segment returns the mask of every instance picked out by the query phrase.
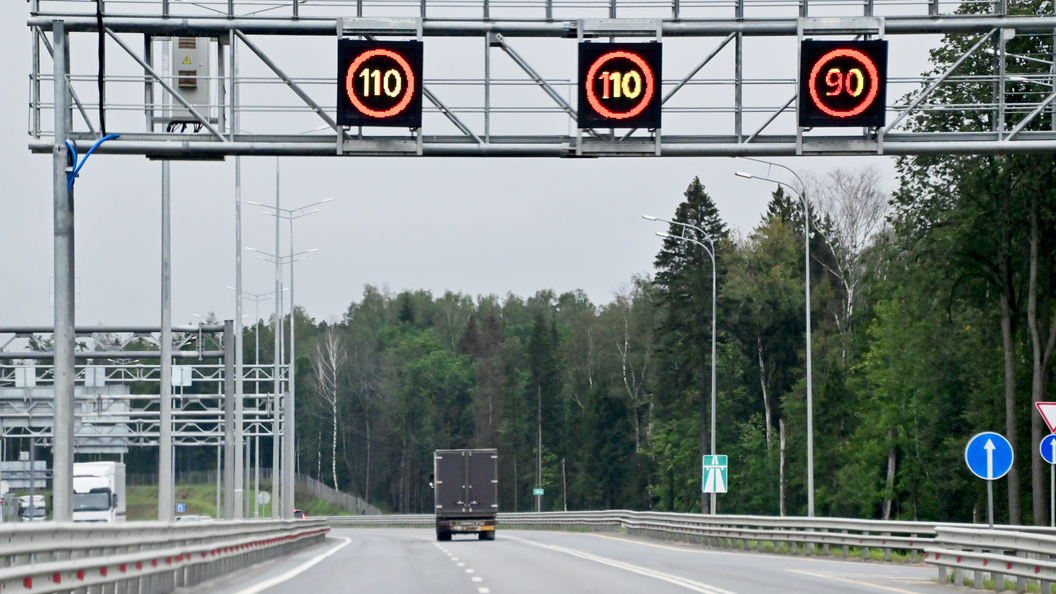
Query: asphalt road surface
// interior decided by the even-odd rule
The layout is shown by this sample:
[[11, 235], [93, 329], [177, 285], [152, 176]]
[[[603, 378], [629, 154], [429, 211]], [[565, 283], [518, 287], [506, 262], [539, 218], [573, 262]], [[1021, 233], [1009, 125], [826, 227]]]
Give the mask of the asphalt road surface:
[[198, 593], [221, 594], [316, 594], [341, 593], [434, 594], [549, 594], [556, 593], [611, 594], [625, 592], [657, 594], [745, 594], [765, 592], [798, 592], [816, 594], [901, 592], [915, 594], [950, 593], [950, 587], [935, 584], [936, 570], [930, 566], [824, 559], [720, 550], [641, 539], [618, 534], [499, 530], [495, 541], [480, 541], [474, 536], [455, 536], [451, 542], [437, 542], [433, 529], [334, 529], [325, 543], [286, 557], [186, 590]]

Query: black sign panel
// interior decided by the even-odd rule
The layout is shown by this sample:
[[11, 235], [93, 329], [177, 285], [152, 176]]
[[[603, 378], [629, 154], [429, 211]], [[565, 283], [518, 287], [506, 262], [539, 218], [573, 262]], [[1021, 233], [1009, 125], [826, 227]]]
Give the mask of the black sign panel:
[[801, 59], [799, 110], [799, 126], [804, 127], [841, 127], [846, 126], [879, 127], [884, 125], [886, 112], [887, 41], [826, 41], [804, 40], [801, 45]]
[[343, 126], [383, 126], [419, 128], [422, 120], [422, 69], [423, 43], [418, 41], [397, 42], [367, 41], [339, 39], [337, 123]]
[[579, 43], [578, 128], [602, 127], [607, 128], [638, 128], [655, 129], [661, 127], [661, 81], [662, 47], [660, 43]]

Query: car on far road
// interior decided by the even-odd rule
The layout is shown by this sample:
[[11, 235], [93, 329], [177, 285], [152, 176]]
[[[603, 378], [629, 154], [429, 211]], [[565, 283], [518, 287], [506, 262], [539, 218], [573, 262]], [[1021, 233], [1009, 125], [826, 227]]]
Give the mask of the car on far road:
[[301, 510], [297, 509], [295, 509], [293, 513], [293, 518], [296, 519], [302, 519], [302, 520], [307, 518], [306, 514]]
[[30, 509], [31, 496], [26, 496], [18, 497], [19, 505], [19, 514], [21, 522], [43, 522], [47, 520], [47, 516], [46, 501], [44, 495], [34, 495], [32, 498], [32, 518]]
[[175, 521], [180, 522], [212, 522], [213, 518], [209, 516], [205, 515], [181, 515], [175, 517]]

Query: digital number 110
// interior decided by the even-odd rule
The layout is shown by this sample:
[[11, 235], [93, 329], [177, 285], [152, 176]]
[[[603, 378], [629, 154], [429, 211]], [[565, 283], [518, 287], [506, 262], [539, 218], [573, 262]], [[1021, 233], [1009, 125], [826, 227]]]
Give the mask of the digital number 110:
[[636, 71], [631, 71], [626, 73], [614, 72], [602, 72], [599, 78], [603, 83], [603, 99], [610, 99], [610, 85], [611, 83], [612, 96], [616, 98], [624, 97], [634, 99], [640, 95], [642, 88], [642, 79], [640, 74]]
[[373, 96], [379, 96], [383, 93], [389, 97], [395, 97], [399, 95], [402, 89], [403, 82], [401, 74], [396, 69], [391, 69], [385, 72], [383, 77], [379, 69], [364, 68], [358, 76], [363, 79], [363, 97], [371, 97], [371, 81], [373, 81]]

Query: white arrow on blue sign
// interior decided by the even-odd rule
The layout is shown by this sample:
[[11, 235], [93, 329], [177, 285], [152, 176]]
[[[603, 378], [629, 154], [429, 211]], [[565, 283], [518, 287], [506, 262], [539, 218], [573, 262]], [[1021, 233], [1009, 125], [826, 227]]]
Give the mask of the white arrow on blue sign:
[[974, 435], [965, 448], [965, 460], [971, 472], [981, 479], [992, 480], [1000, 479], [1008, 473], [1014, 461], [1014, 453], [1008, 440], [1000, 434], [989, 432]]
[[1041, 455], [1046, 462], [1050, 464], [1056, 464], [1056, 433], [1043, 438], [1039, 445], [1039, 450]]

